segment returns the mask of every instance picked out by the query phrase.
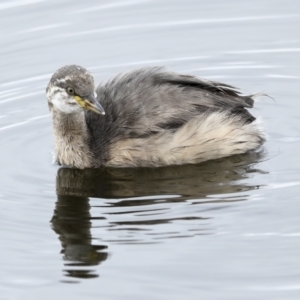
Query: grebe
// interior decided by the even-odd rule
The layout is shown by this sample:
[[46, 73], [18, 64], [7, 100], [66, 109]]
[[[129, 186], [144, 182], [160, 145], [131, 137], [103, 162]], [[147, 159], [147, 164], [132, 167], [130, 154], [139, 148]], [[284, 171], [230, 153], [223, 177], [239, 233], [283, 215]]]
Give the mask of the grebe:
[[243, 153], [258, 148], [265, 140], [263, 131], [256, 120], [247, 109], [253, 107], [253, 96], [243, 96], [233, 86], [192, 76], [168, 72], [159, 67], [143, 68], [119, 75], [104, 84], [100, 84], [95, 91], [93, 76], [85, 68], [75, 65], [69, 65], [63, 67], [54, 73], [46, 89], [49, 108], [52, 115], [54, 131], [55, 153], [57, 163], [81, 169], [105, 166], [116, 167], [159, 167], [169, 165], [190, 164]]

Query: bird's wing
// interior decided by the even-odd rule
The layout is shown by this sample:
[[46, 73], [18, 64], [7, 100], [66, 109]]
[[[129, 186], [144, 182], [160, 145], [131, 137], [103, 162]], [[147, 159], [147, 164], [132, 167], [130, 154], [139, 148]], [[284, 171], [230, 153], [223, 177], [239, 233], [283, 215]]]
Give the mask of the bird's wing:
[[244, 108], [251, 108], [253, 105], [253, 99], [249, 96], [243, 96], [232, 86], [187, 75], [182, 75], [165, 71], [161, 68], [144, 68], [124, 74], [121, 74], [105, 84], [99, 86], [96, 91], [98, 100], [107, 114], [103, 117], [90, 112], [87, 113], [87, 123], [93, 136], [97, 137], [98, 143], [104, 144], [115, 138], [141, 138], [156, 134], [165, 130], [176, 130], [196, 115], [205, 114], [219, 110], [226, 110], [245, 118], [245, 122], [252, 122], [255, 118]]

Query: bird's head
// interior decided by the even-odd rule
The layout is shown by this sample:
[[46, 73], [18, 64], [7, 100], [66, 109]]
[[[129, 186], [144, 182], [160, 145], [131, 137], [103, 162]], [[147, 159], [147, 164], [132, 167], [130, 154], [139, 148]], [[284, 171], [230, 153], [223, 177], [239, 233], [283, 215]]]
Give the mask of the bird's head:
[[47, 98], [50, 110], [55, 109], [60, 111], [66, 114], [70, 114], [78, 112], [84, 109], [90, 110], [96, 113], [104, 115], [106, 113], [95, 97], [95, 90], [93, 77], [85, 68], [75, 65], [69, 65], [61, 68], [54, 73], [46, 89]]

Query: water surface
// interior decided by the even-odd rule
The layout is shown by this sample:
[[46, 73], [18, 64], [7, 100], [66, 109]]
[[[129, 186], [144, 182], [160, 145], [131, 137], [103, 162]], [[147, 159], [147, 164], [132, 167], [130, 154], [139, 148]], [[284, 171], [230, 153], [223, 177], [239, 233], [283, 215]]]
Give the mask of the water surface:
[[[261, 1], [163, 1], [148, 0], [116, 1], [67, 1], [26, 0], [22, 1], [1, 1], [0, 6], [1, 54], [0, 107], [1, 186], [0, 199], [1, 210], [0, 227], [0, 299], [48, 299], [67, 297], [74, 299], [261, 299], [300, 299], [300, 263], [299, 254], [300, 221], [299, 217], [300, 167], [299, 153], [300, 143], [299, 65], [300, 61], [300, 5], [297, 0]], [[59, 67], [73, 63], [81, 65], [92, 71], [97, 82], [103, 81], [116, 73], [144, 66], [163, 65], [169, 69], [220, 81], [239, 87], [246, 93], [265, 92], [274, 99], [260, 98], [252, 114], [262, 118], [269, 138], [261, 152], [241, 155], [197, 165], [172, 167], [157, 169], [119, 169], [79, 170], [60, 168], [53, 163], [52, 127], [45, 98], [45, 88], [52, 73]]]

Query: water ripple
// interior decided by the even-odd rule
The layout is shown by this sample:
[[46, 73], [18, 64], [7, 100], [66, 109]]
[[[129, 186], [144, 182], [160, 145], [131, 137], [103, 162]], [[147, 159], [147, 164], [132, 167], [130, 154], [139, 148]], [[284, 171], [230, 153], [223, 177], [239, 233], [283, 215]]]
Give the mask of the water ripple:
[[13, 124], [1, 127], [0, 126], [0, 131], [2, 131], [13, 128], [24, 125], [26, 125], [35, 121], [38, 120], [46, 118], [49, 118], [49, 114], [45, 115], [43, 115], [30, 118], [22, 122], [14, 123]]
[[17, 1], [9, 1], [0, 3], [0, 10], [2, 10], [11, 8], [18, 7], [26, 5], [28, 5], [38, 3], [46, 1], [44, 0], [21, 0]]
[[114, 2], [107, 4], [100, 5], [94, 6], [76, 11], [71, 12], [74, 13], [80, 13], [78, 14], [89, 12], [93, 12], [103, 10], [113, 9], [123, 7], [139, 4], [143, 4], [151, 1], [147, 0], [136, 0], [134, 1], [124, 1]]
[[52, 24], [36, 27], [28, 29], [18, 32], [20, 34], [28, 33], [33, 32], [41, 31], [46, 30], [50, 30], [56, 28], [60, 28], [64, 26], [70, 25], [72, 23], [68, 23], [67, 22], [63, 23]]
[[227, 18], [205, 19], [183, 20], [164, 22], [157, 22], [140, 24], [122, 25], [90, 30], [80, 31], [74, 33], [70, 33], [62, 36], [72, 36], [92, 34], [98, 33], [102, 33], [115, 31], [148, 29], [179, 26], [188, 26], [202, 24], [215, 24], [219, 23], [240, 22], [259, 21], [264, 20], [277, 19], [298, 18], [300, 15], [298, 14], [287, 14], [285, 15], [275, 15], [253, 16], [248, 16], [232, 18]]
[[296, 52], [300, 52], [300, 48], [275, 48], [273, 49], [255, 49], [251, 50], [233, 51], [229, 51], [226, 53], [233, 54], [253, 54], [270, 53], [283, 53]]
[[126, 63], [117, 64], [100, 66], [93, 66], [87, 68], [90, 70], [101, 69], [116, 68], [123, 67], [140, 65], [157, 64], [165, 64], [171, 62], [191, 61], [196, 60], [200, 60], [210, 58], [210, 56], [204, 55], [200, 56], [195, 56], [187, 57], [189, 56], [171, 58], [157, 59], [147, 60], [137, 61]]

